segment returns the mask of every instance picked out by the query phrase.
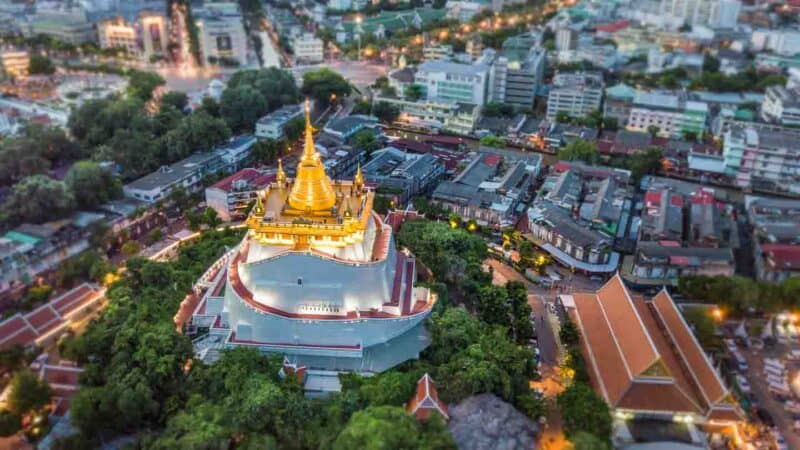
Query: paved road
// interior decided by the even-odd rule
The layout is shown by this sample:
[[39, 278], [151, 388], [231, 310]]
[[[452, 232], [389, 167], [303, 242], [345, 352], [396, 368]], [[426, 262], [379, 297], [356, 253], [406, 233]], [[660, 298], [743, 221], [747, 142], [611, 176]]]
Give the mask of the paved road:
[[[740, 348], [740, 351], [747, 361], [749, 369], [745, 375], [750, 383], [752, 393], [756, 398], [760, 407], [769, 412], [777, 427], [786, 440], [790, 449], [800, 449], [800, 436], [792, 430], [793, 420], [783, 407], [784, 403], [774, 397], [769, 393], [763, 370], [764, 366], [763, 361], [763, 357], [780, 357], [784, 352], [774, 349], [766, 349], [762, 351]], [[794, 375], [796, 368], [787, 363], [790, 375]]]

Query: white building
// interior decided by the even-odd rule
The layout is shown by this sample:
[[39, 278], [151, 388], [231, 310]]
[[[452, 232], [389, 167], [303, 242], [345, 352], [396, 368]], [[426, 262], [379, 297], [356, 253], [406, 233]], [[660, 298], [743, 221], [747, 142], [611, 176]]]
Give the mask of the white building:
[[554, 122], [558, 113], [563, 112], [567, 113], [570, 117], [581, 118], [600, 108], [603, 91], [603, 82], [602, 75], [596, 73], [576, 72], [574, 73], [558, 73], [554, 78], [548, 98], [547, 111], [547, 121]]
[[738, 17], [741, 11], [742, 3], [738, 0], [718, 0], [712, 4], [708, 25], [714, 28], [732, 29], [737, 27], [738, 22]]
[[328, 9], [335, 11], [350, 11], [353, 5], [351, 0], [328, 0]]
[[304, 33], [293, 40], [293, 49], [295, 60], [298, 63], [314, 64], [324, 62], [324, 42], [310, 33]]
[[220, 218], [225, 221], [245, 218], [245, 213], [259, 192], [275, 180], [275, 174], [266, 173], [252, 168], [246, 168], [221, 180], [205, 190], [205, 198], [207, 206], [215, 210]]
[[301, 105], [287, 105], [280, 108], [259, 119], [256, 124], [255, 132], [255, 136], [260, 139], [266, 139], [279, 140], [284, 137], [284, 130], [287, 123], [294, 119], [302, 116], [303, 112]]
[[735, 177], [736, 184], [743, 188], [750, 188], [759, 187], [767, 189], [785, 191], [795, 194], [800, 193], [800, 148], [797, 144], [800, 139], [800, 134], [796, 130], [786, 129], [777, 131], [738, 127], [732, 127], [724, 136], [723, 155], [727, 174]]
[[487, 84], [489, 77], [489, 67], [480, 61], [473, 64], [464, 64], [441, 60], [436, 61], [426, 61], [419, 66], [415, 75], [415, 83], [422, 86], [425, 91], [427, 100], [432, 101], [444, 101], [470, 103], [483, 106], [487, 101]]
[[652, 127], [657, 127], [659, 136], [666, 137], [682, 138], [686, 133], [691, 133], [700, 138], [705, 130], [709, 111], [706, 103], [687, 100], [681, 96], [669, 93], [638, 91], [633, 101], [627, 125], [628, 130], [649, 132]]
[[203, 8], [196, 11], [194, 15], [197, 28], [202, 63], [243, 65], [247, 65], [247, 39], [243, 24], [243, 18], [236, 3], [206, 3]]
[[769, 86], [766, 90], [761, 107], [761, 113], [762, 117], [765, 121], [778, 123], [791, 126], [796, 125], [800, 125], [800, 87], [791, 88], [791, 89], [781, 86]]
[[27, 51], [7, 50], [0, 53], [0, 64], [5, 75], [14, 78], [20, 78], [28, 75], [29, 65], [30, 59]]
[[140, 57], [146, 62], [157, 56], [164, 56], [167, 49], [167, 19], [162, 13], [143, 11], [134, 22], [128, 22], [122, 17], [116, 17], [102, 21], [97, 25], [99, 46], [104, 49], [123, 49], [127, 54]]

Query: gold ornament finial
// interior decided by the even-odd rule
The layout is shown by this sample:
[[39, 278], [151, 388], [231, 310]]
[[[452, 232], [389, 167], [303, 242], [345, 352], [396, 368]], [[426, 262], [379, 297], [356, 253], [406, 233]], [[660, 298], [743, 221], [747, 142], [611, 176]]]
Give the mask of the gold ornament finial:
[[313, 139], [313, 130], [310, 118], [310, 104], [306, 99], [305, 108], [306, 120], [304, 150], [297, 167], [297, 175], [293, 182], [291, 191], [288, 200], [289, 205], [292, 209], [305, 212], [313, 212], [329, 210], [336, 204], [336, 196], [321, 159], [316, 150]]
[[263, 204], [260, 193], [256, 193], [256, 201], [255, 205], [253, 209], [253, 214], [258, 217], [263, 217], [265, 213]]
[[283, 169], [282, 164], [282, 158], [278, 158], [278, 168], [276, 176], [276, 181], [279, 186], [279, 187], [283, 187], [285, 185], [286, 181], [286, 175]]
[[362, 170], [360, 164], [360, 162], [358, 162], [357, 169], [354, 179], [354, 186], [357, 192], [361, 191], [364, 185], [364, 180]]

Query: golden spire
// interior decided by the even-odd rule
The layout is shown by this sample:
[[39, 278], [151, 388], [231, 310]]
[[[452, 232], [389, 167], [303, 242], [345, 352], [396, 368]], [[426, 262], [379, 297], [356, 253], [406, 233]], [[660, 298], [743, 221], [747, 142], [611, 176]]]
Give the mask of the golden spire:
[[336, 204], [336, 195], [325, 172], [324, 166], [315, 148], [313, 140], [313, 131], [310, 119], [310, 108], [308, 100], [306, 100], [305, 107], [306, 122], [304, 147], [302, 157], [298, 164], [297, 171], [288, 200], [289, 206], [293, 209], [301, 211], [321, 211], [328, 210]]
[[285, 185], [286, 181], [286, 175], [283, 169], [282, 164], [282, 160], [280, 157], [278, 160], [278, 168], [276, 176], [276, 181], [279, 186], [282, 187]]
[[256, 193], [256, 201], [255, 205], [253, 209], [253, 214], [258, 217], [263, 217], [265, 213], [260, 193]]
[[364, 180], [362, 170], [360, 164], [360, 162], [358, 162], [357, 169], [354, 179], [354, 186], [356, 190], [360, 192], [363, 187], [364, 184]]

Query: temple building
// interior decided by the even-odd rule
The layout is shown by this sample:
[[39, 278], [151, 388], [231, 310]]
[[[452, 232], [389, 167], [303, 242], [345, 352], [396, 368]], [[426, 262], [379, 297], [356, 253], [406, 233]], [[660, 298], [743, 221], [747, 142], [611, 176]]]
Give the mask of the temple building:
[[[667, 291], [663, 290], [650, 299], [635, 295], [628, 290], [618, 273], [596, 292], [561, 295], [559, 299], [580, 331], [582, 348], [593, 389], [608, 403], [613, 412], [615, 444], [650, 441], [655, 434], [660, 439], [703, 445], [705, 434], [733, 430], [746, 419], [744, 415]], [[655, 429], [668, 430], [667, 435], [655, 433]]]
[[246, 221], [247, 233], [242, 242], [213, 265], [197, 284], [207, 289], [192, 316], [191, 328], [201, 337], [195, 339], [196, 355], [207, 362], [214, 362], [222, 349], [240, 346], [257, 347], [260, 351], [285, 355], [287, 365], [306, 368], [305, 389], [311, 392], [339, 391], [338, 372], [377, 373], [417, 356], [429, 344], [423, 323], [436, 299], [429, 289], [416, 286], [416, 261], [408, 251], [395, 249], [391, 227], [372, 209], [374, 193], [364, 185], [363, 175], [359, 166], [353, 180], [330, 180], [313, 142], [313, 133], [306, 104], [306, 123], [304, 147], [294, 179], [288, 179], [280, 164], [274, 181], [257, 194], [255, 205]]

